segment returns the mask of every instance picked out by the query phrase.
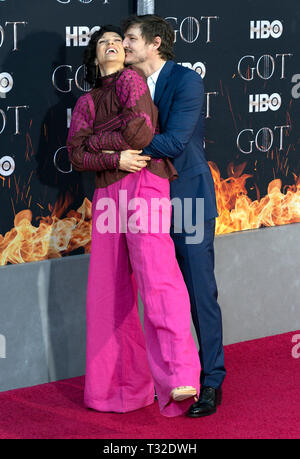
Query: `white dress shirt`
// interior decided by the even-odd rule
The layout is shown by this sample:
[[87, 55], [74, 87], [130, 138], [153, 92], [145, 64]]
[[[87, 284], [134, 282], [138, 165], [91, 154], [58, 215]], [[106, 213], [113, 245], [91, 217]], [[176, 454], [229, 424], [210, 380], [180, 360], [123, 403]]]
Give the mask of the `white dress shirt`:
[[160, 73], [160, 72], [165, 64], [165, 62], [159, 69], [147, 78], [147, 82], [152, 99], [153, 100], [154, 100], [155, 90], [157, 80]]

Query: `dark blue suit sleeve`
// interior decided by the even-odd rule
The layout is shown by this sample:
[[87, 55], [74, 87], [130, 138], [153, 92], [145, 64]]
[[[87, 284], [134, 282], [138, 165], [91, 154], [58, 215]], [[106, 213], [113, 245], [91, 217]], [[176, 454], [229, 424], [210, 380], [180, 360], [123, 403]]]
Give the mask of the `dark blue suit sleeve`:
[[202, 78], [196, 72], [192, 71], [186, 73], [183, 77], [179, 79], [178, 83], [170, 111], [166, 127], [162, 133], [155, 135], [151, 143], [143, 150], [144, 154], [148, 155], [154, 158], [163, 158], [161, 157], [175, 158], [181, 154], [190, 140], [202, 113], [204, 96], [204, 92]]

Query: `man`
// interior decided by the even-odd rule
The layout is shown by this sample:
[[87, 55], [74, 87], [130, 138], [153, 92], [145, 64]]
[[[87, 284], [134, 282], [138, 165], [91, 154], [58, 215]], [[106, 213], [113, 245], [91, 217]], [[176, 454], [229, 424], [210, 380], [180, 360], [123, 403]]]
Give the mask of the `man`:
[[176, 64], [173, 60], [174, 31], [166, 21], [155, 15], [131, 16], [123, 24], [125, 35], [123, 43], [126, 55], [125, 63], [137, 66], [145, 73], [152, 97], [159, 110], [160, 134], [156, 135], [150, 145], [144, 149], [144, 154], [156, 158], [167, 157], [171, 159], [179, 174], [179, 178], [171, 183], [171, 198], [180, 198], [183, 203], [184, 198], [204, 198], [204, 236], [201, 243], [187, 243], [187, 232], [177, 233], [171, 225], [171, 235], [175, 245], [177, 259], [189, 292], [193, 320], [200, 348], [199, 353], [201, 365], [201, 389], [198, 401], [191, 406], [187, 414], [191, 417], [205, 416], [216, 412], [217, 406], [221, 399], [221, 386], [226, 374], [222, 338], [222, 321], [220, 308], [217, 301], [217, 287], [214, 274], [214, 248], [215, 218], [217, 214], [214, 184], [203, 147], [203, 104], [204, 94], [202, 78], [196, 72]]

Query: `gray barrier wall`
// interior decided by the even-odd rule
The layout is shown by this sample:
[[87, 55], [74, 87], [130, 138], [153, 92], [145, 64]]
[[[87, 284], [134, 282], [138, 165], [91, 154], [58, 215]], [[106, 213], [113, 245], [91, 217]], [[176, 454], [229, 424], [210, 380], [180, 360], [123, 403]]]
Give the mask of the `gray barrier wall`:
[[[1, 302], [0, 313], [0, 391], [29, 386], [81, 375], [85, 373], [85, 300], [89, 259], [89, 255], [79, 255], [58, 259], [0, 267]], [[230, 234], [216, 237], [215, 245], [216, 259], [216, 274], [223, 317], [224, 344], [227, 344], [300, 329], [300, 283], [299, 270], [300, 248], [300, 224], [292, 224], [286, 226], [267, 228]], [[140, 311], [142, 317], [142, 304]]]

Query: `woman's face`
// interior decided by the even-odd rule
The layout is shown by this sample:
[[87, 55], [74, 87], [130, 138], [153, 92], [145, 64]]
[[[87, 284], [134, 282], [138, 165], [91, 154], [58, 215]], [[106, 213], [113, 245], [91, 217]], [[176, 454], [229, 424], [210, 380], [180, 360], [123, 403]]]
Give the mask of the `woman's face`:
[[112, 32], [105, 32], [99, 39], [97, 43], [96, 50], [96, 61], [100, 66], [100, 67], [108, 63], [117, 63], [124, 64], [125, 58], [125, 53], [122, 42], [122, 37], [117, 34], [118, 33]]

